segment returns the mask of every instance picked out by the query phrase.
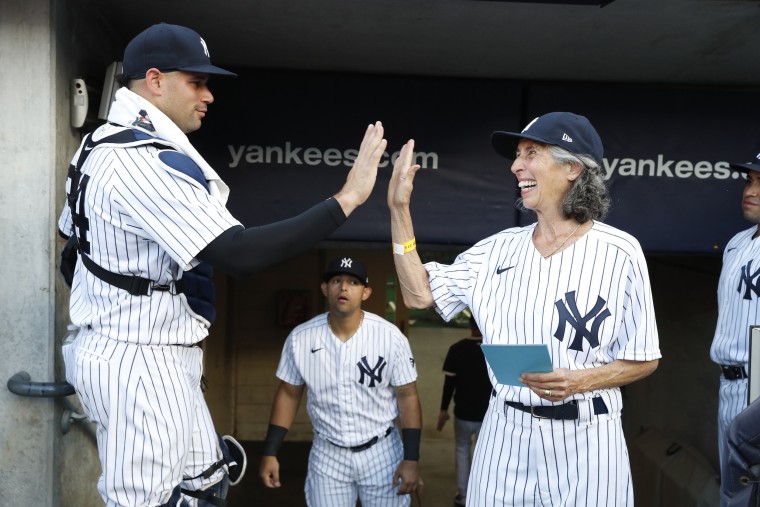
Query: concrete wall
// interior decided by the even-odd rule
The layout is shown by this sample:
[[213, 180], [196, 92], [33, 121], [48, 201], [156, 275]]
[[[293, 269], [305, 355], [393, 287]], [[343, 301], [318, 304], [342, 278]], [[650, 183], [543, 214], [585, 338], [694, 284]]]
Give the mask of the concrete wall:
[[[55, 177], [53, 152], [49, 148], [54, 145], [55, 125], [52, 55], [55, 45], [51, 31], [51, 17], [49, 1], [31, 0], [27, 2], [3, 2], [0, 6], [0, 95], [4, 120], [0, 129], [0, 159], [3, 165], [4, 182], [0, 202], [0, 229], [4, 238], [0, 245], [0, 291], [3, 295], [0, 318], [4, 329], [0, 341], [0, 378], [4, 384], [14, 374], [22, 370], [28, 372], [35, 381], [52, 380], [54, 368], [53, 356], [54, 295], [51, 290], [53, 273], [52, 261], [54, 248], [51, 232], [51, 184]], [[0, 466], [0, 505], [56, 505], [55, 493], [51, 488], [38, 486], [52, 484], [54, 475], [54, 454], [56, 439], [54, 401], [17, 397], [3, 387], [0, 391]]]
[[62, 191], [69, 161], [81, 138], [81, 132], [70, 127], [70, 81], [81, 76], [96, 87], [100, 85], [112, 43], [100, 23], [88, 17], [88, 12], [78, 1], [27, 0], [0, 3], [0, 102], [5, 120], [0, 125], [0, 160], [3, 164], [4, 183], [0, 199], [0, 228], [4, 239], [0, 246], [0, 295], [0, 318], [5, 328], [0, 345], [0, 377], [3, 387], [0, 391], [0, 454], [0, 505], [47, 506], [74, 505], [83, 507], [102, 505], [94, 485], [100, 470], [94, 443], [75, 425], [66, 436], [61, 433], [61, 405], [52, 399], [19, 397], [5, 389], [6, 380], [19, 371], [26, 371], [34, 382], [64, 381], [59, 349], [68, 318], [68, 291], [62, 283], [56, 265], [59, 249], [54, 233], [63, 201]]

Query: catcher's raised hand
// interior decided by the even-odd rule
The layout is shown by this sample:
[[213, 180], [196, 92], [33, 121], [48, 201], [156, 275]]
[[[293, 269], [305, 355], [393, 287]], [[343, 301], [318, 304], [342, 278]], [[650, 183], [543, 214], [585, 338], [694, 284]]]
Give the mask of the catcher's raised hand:
[[369, 197], [376, 181], [378, 166], [388, 142], [383, 138], [384, 129], [380, 121], [368, 126], [361, 144], [353, 166], [349, 172], [344, 186], [335, 196], [347, 217], [356, 207], [364, 203]]

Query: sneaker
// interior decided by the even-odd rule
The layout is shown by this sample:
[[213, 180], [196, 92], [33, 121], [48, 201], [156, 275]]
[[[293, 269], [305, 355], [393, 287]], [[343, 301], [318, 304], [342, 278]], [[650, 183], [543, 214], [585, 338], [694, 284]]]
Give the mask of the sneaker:
[[458, 507], [465, 507], [465, 498], [458, 494], [454, 497], [454, 505]]

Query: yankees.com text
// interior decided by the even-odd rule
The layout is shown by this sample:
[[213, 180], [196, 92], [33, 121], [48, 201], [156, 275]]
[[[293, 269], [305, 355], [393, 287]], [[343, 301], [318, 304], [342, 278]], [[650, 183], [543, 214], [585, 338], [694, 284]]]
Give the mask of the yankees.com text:
[[699, 179], [707, 179], [712, 178], [719, 179], [740, 178], [740, 173], [731, 170], [728, 162], [723, 161], [712, 163], [708, 161], [672, 160], [667, 160], [664, 155], [659, 154], [656, 160], [650, 159], [614, 158], [603, 160], [605, 180], [609, 180], [614, 175], [625, 177], [630, 176], [640, 176], [664, 178], [688, 178], [695, 177]]
[[[324, 150], [316, 147], [293, 147], [290, 142], [286, 142], [284, 147], [276, 146], [242, 145], [238, 146], [228, 145], [231, 161], [227, 166], [234, 169], [242, 163], [252, 165], [257, 164], [280, 165], [302, 165], [315, 166], [324, 165], [334, 167], [341, 165], [352, 167], [358, 154], [358, 149], [349, 149], [342, 151], [336, 148], [328, 148]], [[438, 169], [438, 154], [434, 152], [415, 152], [415, 158], [414, 163], [418, 164], [424, 169]], [[396, 151], [391, 154], [385, 151], [378, 167], [382, 168], [394, 164], [400, 152]]]

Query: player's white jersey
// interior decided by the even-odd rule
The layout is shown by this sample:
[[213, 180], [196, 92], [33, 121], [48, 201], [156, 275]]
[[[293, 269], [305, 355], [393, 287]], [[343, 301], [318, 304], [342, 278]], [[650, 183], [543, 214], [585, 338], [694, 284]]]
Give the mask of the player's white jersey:
[[372, 438], [384, 434], [398, 414], [397, 401], [393, 387], [408, 384], [417, 380], [416, 368], [408, 341], [395, 325], [376, 315], [365, 311], [363, 321], [353, 337], [344, 343], [332, 333], [327, 321], [327, 313], [319, 315], [295, 328], [286, 340], [276, 375], [280, 380], [295, 385], [307, 384], [307, 408], [315, 433], [335, 444], [347, 447], [363, 444]]
[[[653, 304], [646, 263], [638, 241], [629, 234], [600, 222], [594, 222], [593, 227], [570, 247], [546, 259], [537, 251], [532, 241], [535, 225], [508, 229], [483, 240], [458, 256], [452, 265], [426, 264], [437, 311], [447, 321], [469, 306], [483, 335], [483, 342], [497, 344], [547, 344], [554, 367], [574, 370], [598, 367], [616, 360], [650, 361], [661, 357]], [[488, 367], [499, 398], [529, 405], [552, 404], [540, 398], [527, 388], [498, 385]], [[573, 395], [570, 399], [586, 399], [601, 395], [611, 414], [620, 413], [622, 402], [619, 388], [610, 388]]]
[[756, 225], [735, 235], [728, 243], [724, 252], [722, 268], [718, 288], [718, 319], [715, 333], [711, 348], [711, 357], [714, 362], [723, 365], [746, 365], [748, 360], [749, 329], [751, 325], [760, 324], [760, 259], [760, 239], [753, 240], [753, 236], [757, 231]]
[[[211, 195], [202, 185], [164, 163], [159, 157], [160, 150], [152, 145], [133, 147], [103, 144], [93, 148], [82, 168], [83, 181], [87, 177], [84, 197], [76, 203], [76, 209], [87, 221], [87, 229], [78, 231], [81, 239], [84, 232], [90, 248], [89, 256], [98, 265], [111, 272], [142, 277], [164, 284], [180, 277], [182, 272], [198, 264], [195, 256], [223, 231], [240, 224], [226, 209], [220, 199]], [[172, 295], [168, 292], [154, 292], [149, 296], [133, 296], [101, 280], [90, 272], [79, 262], [73, 279], [70, 306], [72, 323], [113, 339], [148, 345], [192, 344], [202, 340], [208, 333], [205, 321], [197, 318], [188, 305], [184, 295]], [[72, 234], [72, 218], [69, 206], [65, 205], [59, 220], [59, 230], [66, 235]], [[94, 141], [124, 129], [106, 123], [93, 133]], [[73, 160], [78, 161], [79, 150]]]

